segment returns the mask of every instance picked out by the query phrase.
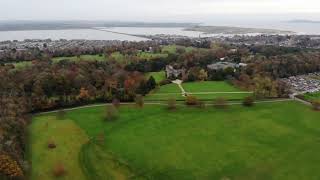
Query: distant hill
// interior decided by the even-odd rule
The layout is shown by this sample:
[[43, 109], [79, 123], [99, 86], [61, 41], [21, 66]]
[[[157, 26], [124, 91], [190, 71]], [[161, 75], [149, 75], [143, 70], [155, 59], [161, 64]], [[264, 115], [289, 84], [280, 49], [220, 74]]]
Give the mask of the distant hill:
[[307, 20], [299, 19], [301, 20], [298, 19], [296, 20], [287, 21], [290, 23], [307, 23], [320, 24], [320, 21]]
[[96, 27], [185, 27], [190, 27], [195, 26], [200, 24], [196, 23], [160, 23], [138, 22], [116, 22], [96, 21], [0, 21], [0, 31], [8, 31], [31, 30], [51, 30], [74, 29], [84, 29]]

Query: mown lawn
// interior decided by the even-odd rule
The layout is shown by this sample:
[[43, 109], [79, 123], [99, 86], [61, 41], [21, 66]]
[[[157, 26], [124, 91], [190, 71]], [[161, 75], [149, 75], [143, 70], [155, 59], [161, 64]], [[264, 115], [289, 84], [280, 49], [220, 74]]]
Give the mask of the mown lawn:
[[176, 45], [166, 45], [168, 46], [163, 46], [162, 49], [162, 53], [168, 53], [173, 54], [177, 53], [177, 49], [180, 48], [184, 49], [186, 52], [190, 52], [195, 50], [208, 51], [209, 49], [202, 48], [188, 47]]
[[143, 58], [141, 59], [151, 60], [155, 58], [164, 58], [168, 57], [168, 54], [164, 53], [154, 53], [144, 52], [140, 52], [138, 55], [138, 57]]
[[[237, 101], [241, 100], [246, 97], [254, 94], [250, 92], [243, 91], [231, 85], [224, 81], [205, 81], [201, 82], [190, 82], [182, 83], [182, 85], [188, 95], [192, 96], [196, 96], [199, 100], [212, 101], [217, 98], [224, 98], [230, 101]], [[176, 84], [171, 84], [162, 86], [155, 90], [145, 97], [146, 100], [161, 101], [165, 101], [171, 98], [175, 98], [177, 100], [185, 100], [185, 97], [183, 97], [179, 88]]]
[[[131, 173], [135, 174], [135, 179], [221, 179], [298, 180], [302, 179], [315, 180], [320, 177], [320, 156], [316, 156], [320, 150], [319, 132], [319, 112], [313, 111], [308, 107], [296, 102], [291, 101], [257, 105], [251, 108], [247, 108], [236, 105], [224, 110], [208, 107], [204, 109], [180, 107], [175, 111], [168, 111], [165, 106], [147, 105], [143, 108], [139, 108], [132, 106], [124, 106], [120, 108], [120, 116], [118, 120], [113, 122], [107, 122], [103, 121], [105, 107], [97, 107], [74, 110], [67, 113], [67, 118], [72, 120], [87, 133], [90, 138], [95, 138], [101, 134], [105, 136], [104, 143], [100, 149], [92, 149], [86, 153], [87, 160], [80, 162], [96, 162], [89, 174], [93, 175], [106, 173], [116, 179], [128, 178]], [[64, 134], [65, 129], [57, 128], [53, 132], [42, 128], [30, 128], [33, 133], [33, 138], [40, 138], [55, 135]], [[45, 169], [51, 159], [43, 158], [42, 161], [33, 161], [34, 172], [40, 169]], [[32, 149], [33, 155], [42, 157], [43, 148], [41, 144]], [[73, 132], [67, 132], [68, 136], [74, 137], [79, 136], [78, 132], [72, 136]], [[114, 171], [106, 170], [108, 164], [112, 166]], [[112, 158], [116, 163], [107, 163]], [[38, 124], [40, 119], [36, 119], [34, 123]], [[41, 120], [45, 120], [46, 116], [42, 116]], [[76, 158], [72, 154], [69, 158]], [[70, 149], [66, 144], [65, 148]], [[63, 123], [68, 121], [58, 121]]]
[[[168, 54], [162, 53], [153, 53], [145, 52], [141, 52], [137, 54], [137, 57], [139, 57], [143, 59], [150, 60], [155, 59], [153, 58], [157, 58], [164, 57], [164, 58], [168, 56]], [[119, 52], [116, 52], [112, 54], [112, 57], [116, 60], [122, 62], [125, 60], [126, 60], [126, 55], [124, 55]]]
[[[40, 116], [33, 118], [33, 122], [29, 128], [30, 135], [29, 140], [30, 145], [29, 148], [29, 155], [32, 165], [31, 175], [30, 179], [35, 180], [44, 180], [57, 179], [53, 174], [54, 167], [58, 165], [63, 165], [66, 171], [66, 175], [63, 179], [74, 179], [81, 180], [85, 178], [78, 160], [80, 149], [84, 144], [88, 142], [88, 137], [84, 130], [80, 128], [74, 121], [65, 119], [66, 120], [57, 120], [54, 115], [50, 115], [46, 116]], [[51, 140], [57, 147], [54, 149], [49, 149], [48, 144]]]
[[171, 98], [173, 98], [177, 100], [183, 100], [185, 99], [182, 95], [180, 88], [176, 84], [170, 83], [172, 84], [169, 84], [157, 87], [157, 88], [150, 93], [151, 94], [146, 95], [145, 100], [148, 101], [165, 101]]
[[242, 91], [237, 88], [231, 85], [224, 81], [203, 81], [201, 82], [187, 82], [182, 84], [182, 85], [186, 91], [187, 92], [193, 93], [196, 92], [235, 92]]
[[78, 61], [81, 60], [93, 61], [97, 60], [98, 61], [102, 61], [106, 60], [106, 57], [103, 55], [80, 55], [80, 57], [75, 56], [69, 57], [57, 57], [52, 59], [54, 63], [55, 62], [58, 62], [62, 60]]
[[149, 79], [152, 75], [157, 83], [161, 82], [161, 81], [166, 79], [166, 76], [165, 71], [162, 71], [158, 72], [151, 72], [146, 74], [146, 78]]
[[199, 99], [204, 100], [212, 100], [219, 97], [224, 98], [228, 100], [240, 100], [248, 96], [252, 96], [252, 93], [250, 92], [243, 91], [231, 85], [224, 81], [204, 81], [202, 82], [197, 82], [183, 83], [182, 85], [186, 92], [191, 95], [195, 96]]

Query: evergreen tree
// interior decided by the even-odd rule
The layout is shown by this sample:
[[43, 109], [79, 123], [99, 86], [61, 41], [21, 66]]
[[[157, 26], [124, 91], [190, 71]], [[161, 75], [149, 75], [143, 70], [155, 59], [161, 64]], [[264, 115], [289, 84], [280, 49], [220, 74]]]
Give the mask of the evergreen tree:
[[153, 76], [150, 76], [149, 80], [147, 82], [147, 86], [149, 91], [155, 88], [156, 86], [156, 82]]

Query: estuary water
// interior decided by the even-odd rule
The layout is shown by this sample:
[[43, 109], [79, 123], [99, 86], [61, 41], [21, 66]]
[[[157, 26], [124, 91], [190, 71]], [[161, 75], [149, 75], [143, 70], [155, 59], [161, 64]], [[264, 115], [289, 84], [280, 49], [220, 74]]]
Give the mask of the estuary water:
[[[183, 28], [160, 28], [138, 27], [116, 27], [110, 28], [98, 27], [100, 28], [86, 29], [79, 29], [57, 30], [45, 30], [11, 31], [0, 31], [0, 41], [15, 40], [22, 41], [26, 39], [50, 39], [54, 40], [65, 39], [70, 40], [75, 39], [98, 40], [110, 40], [133, 41], [144, 41], [149, 39], [147, 39], [135, 36], [126, 35], [126, 34], [145, 35], [154, 35], [158, 34], [171, 35], [178, 35], [192, 37], [200, 37], [215, 36], [218, 34], [205, 34], [201, 32], [189, 31], [184, 31]], [[320, 23], [296, 23], [274, 22], [250, 22], [240, 21], [228, 22], [224, 21], [218, 22], [217, 21], [213, 23], [204, 23], [204, 25], [221, 26], [247, 27], [256, 28], [262, 28], [284, 30], [294, 31], [298, 34], [307, 34], [320, 35]], [[119, 33], [112, 33], [117, 32]]]
[[132, 36], [127, 35], [108, 32], [91, 29], [69, 29], [67, 30], [39, 30], [17, 31], [0, 31], [0, 41], [13, 40], [24, 41], [22, 40], [29, 39], [50, 39], [54, 40], [65, 39], [70, 40], [75, 39], [96, 40], [111, 40], [132, 41], [144, 41], [148, 39]]

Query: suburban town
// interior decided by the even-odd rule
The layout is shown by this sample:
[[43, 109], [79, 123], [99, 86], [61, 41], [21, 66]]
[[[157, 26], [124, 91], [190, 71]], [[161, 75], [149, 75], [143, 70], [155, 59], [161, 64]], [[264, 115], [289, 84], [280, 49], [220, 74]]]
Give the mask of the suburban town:
[[[190, 41], [190, 43], [195, 44], [200, 43], [206, 41], [232, 44], [239, 45], [271, 45], [287, 47], [299, 47], [320, 49], [320, 36], [312, 35], [290, 35], [286, 36], [280, 35], [257, 35], [253, 36], [247, 35], [229, 36], [219, 36], [219, 35], [211, 37], [191, 37], [175, 35], [164, 35], [156, 35], [144, 36], [151, 41], [161, 45], [172, 44], [185, 40]], [[104, 47], [122, 44], [124, 42], [117, 40], [65, 40], [67, 39], [53, 40], [49, 39], [45, 40], [29, 39], [30, 40], [18, 41], [6, 41], [0, 42], [0, 53], [6, 50], [14, 49], [22, 51], [27, 49], [36, 48], [42, 49], [47, 48], [50, 50], [70, 48], [81, 47]]]

